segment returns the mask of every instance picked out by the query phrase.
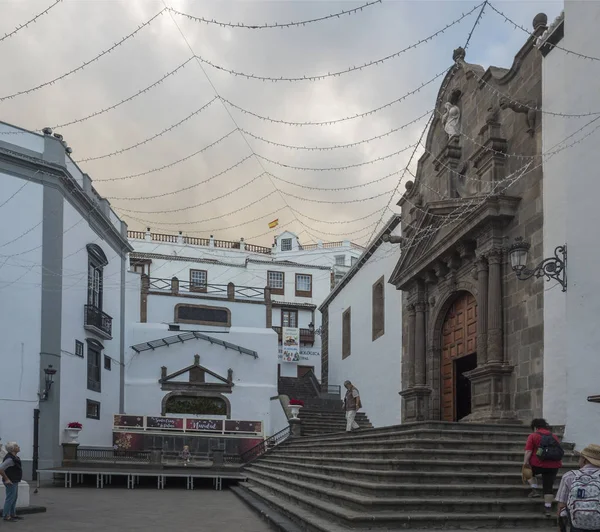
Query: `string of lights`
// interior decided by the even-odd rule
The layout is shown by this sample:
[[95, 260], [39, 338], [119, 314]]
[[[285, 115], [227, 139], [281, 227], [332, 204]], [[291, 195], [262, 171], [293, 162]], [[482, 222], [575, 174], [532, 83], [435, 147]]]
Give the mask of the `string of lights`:
[[442, 34], [450, 28], [458, 24], [482, 6], [482, 4], [479, 4], [466, 13], [462, 14], [459, 18], [449, 23], [429, 36], [418, 41], [398, 51], [381, 58], [370, 61], [362, 65], [348, 67], [337, 71], [314, 75], [306, 75], [291, 77], [280, 76], [276, 77], [257, 75], [234, 70], [217, 64], [201, 56], [197, 56], [198, 60], [209, 66], [232, 75], [260, 81], [281, 82], [295, 82], [324, 80], [333, 77], [338, 77], [352, 72], [361, 71], [373, 66], [382, 64], [389, 60], [396, 58], [404, 53], [432, 40]]
[[[419, 147], [433, 120], [434, 113], [431, 114], [409, 159], [400, 178], [397, 183], [386, 206], [388, 209], [396, 194], [401, 183], [404, 179], [405, 175], [417, 152]], [[475, 21], [467, 37], [464, 49], [468, 48], [473, 35], [476, 28], [482, 19], [488, 0], [486, 0], [479, 6], [474, 9], [481, 8]], [[372, 240], [379, 226], [382, 222], [385, 214], [385, 209], [381, 216], [378, 224], [374, 228], [369, 240]], [[443, 87], [439, 94], [443, 94], [445, 87]]]
[[137, 201], [161, 198], [177, 194], [181, 192], [187, 191], [207, 183], [225, 174], [243, 163], [253, 156], [249, 155], [226, 169], [216, 174], [215, 174], [204, 180], [174, 191], [148, 196], [121, 197], [117, 196], [107, 196], [107, 199], [115, 200], [133, 201]]
[[[405, 100], [409, 97], [419, 92], [424, 88], [429, 85], [448, 72], [448, 67], [429, 80], [421, 84], [416, 88], [406, 93], [400, 97], [394, 100], [376, 108], [365, 112], [356, 114], [341, 118], [318, 122], [306, 121], [302, 122], [288, 121], [281, 119], [275, 119], [248, 110], [236, 104], [225, 98], [221, 97], [221, 100], [233, 108], [238, 110], [243, 113], [268, 122], [285, 125], [302, 127], [307, 126], [330, 126], [341, 122], [348, 121], [372, 115], [380, 111], [390, 107]], [[423, 117], [420, 117], [416, 120], [420, 120]]]
[[[126, 180], [147, 175], [166, 169], [171, 168], [200, 154], [218, 144], [237, 131], [236, 128], [214, 142], [184, 157], [165, 165], [142, 172], [113, 178], [97, 179], [98, 182], [119, 181]], [[228, 169], [222, 172], [223, 173], [236, 166], [238, 166], [252, 156], [249, 155]]]
[[29, 94], [47, 86], [51, 85], [72, 75], [82, 70], [86, 67], [102, 58], [110, 53], [130, 39], [164, 13], [165, 10], [163, 9], [142, 24], [135, 30], [122, 38], [110, 47], [81, 65], [66, 72], [50, 80], [33, 87], [26, 89], [4, 96], [0, 97], [0, 102], [15, 98], [22, 95]]
[[[195, 53], [189, 41], [174, 17], [172, 13], [169, 13], [174, 25], [177, 29], [189, 50], [194, 55], [196, 55], [196, 60], [199, 67], [208, 82], [211, 86], [216, 96], [220, 96], [219, 92], [216, 87], [211, 78], [206, 71], [201, 61]], [[245, 135], [241, 131], [238, 124], [230, 110], [224, 103], [222, 108], [226, 111], [235, 127], [238, 131], [242, 139], [248, 147], [251, 153], [262, 169], [264, 174], [267, 171], [262, 162], [256, 155], [252, 146]], [[268, 178], [275, 191], [277, 191], [284, 204], [289, 207], [289, 206], [285, 197], [278, 188], [275, 183], [274, 180], [267, 175]], [[162, 0], [165, 9], [168, 7], [166, 1], [167, 0]], [[299, 224], [302, 222], [294, 215]]]
[[37, 22], [37, 20], [46, 14], [52, 9], [62, 2], [62, 0], [56, 0], [54, 3], [41, 12], [37, 14], [26, 22], [17, 26], [14, 30], [10, 32], [5, 34], [4, 36], [0, 37], [0, 43], [7, 39], [13, 36], [23, 29], [28, 27], [31, 24]]
[[244, 184], [222, 195], [212, 199], [189, 206], [181, 207], [173, 209], [155, 211], [135, 210], [118, 207], [121, 211], [130, 213], [149, 214], [180, 212], [192, 209], [206, 205], [229, 196], [238, 191], [252, 184], [265, 175], [263, 171]]
[[[510, 18], [504, 13], [494, 6], [493, 4], [489, 3], [489, 7], [506, 21], [516, 28], [521, 30], [530, 36], [537, 36], [531, 32], [521, 25], [517, 23]], [[600, 61], [600, 58], [595, 57], [569, 50], [558, 45], [552, 45], [553, 50], [555, 48], [560, 50], [566, 53], [566, 54], [575, 56], [584, 59], [594, 61]]]
[[214, 19], [208, 19], [204, 17], [200, 17], [181, 12], [170, 7], [167, 9], [172, 13], [182, 16], [190, 20], [211, 25], [215, 25], [226, 28], [246, 29], [255, 30], [281, 28], [279, 29], [304, 26], [314, 23], [341, 17], [345, 15], [352, 15], [381, 2], [381, 0], [374, 0], [355, 8], [341, 11], [320, 17], [294, 22], [280, 23], [282, 22], [255, 24], [235, 23], [219, 21]]
[[281, 178], [273, 174], [270, 174], [273, 178], [284, 183], [301, 188], [312, 190], [328, 191], [332, 191], [351, 190], [358, 188], [362, 188], [385, 180], [398, 174], [401, 171], [395, 171], [379, 178], [366, 182], [355, 185], [352, 185], [344, 187], [319, 187], [304, 185], [291, 181]]
[[382, 134], [355, 142], [346, 144], [326, 146], [297, 146], [280, 143], [270, 140], [254, 134], [242, 128], [243, 133], [255, 139], [274, 146], [295, 150], [314, 151], [328, 151], [338, 149], [354, 147], [384, 138], [402, 130], [418, 122], [432, 112], [431, 109], [417, 118], [399, 127], [394, 128]]
[[371, 160], [344, 166], [332, 167], [304, 167], [287, 164], [268, 158], [259, 154], [256, 154], [257, 157], [263, 160], [281, 167], [298, 170], [309, 171], [316, 171], [320, 172], [325, 171], [338, 171], [361, 167], [367, 165], [383, 161], [396, 156], [407, 151], [416, 146], [412, 144], [397, 151]]
[[149, 137], [137, 143], [118, 150], [98, 156], [84, 158], [77, 161], [79, 163], [98, 160], [110, 157], [124, 153], [132, 149], [134, 149], [146, 144], [156, 139], [178, 127], [203, 111], [218, 99], [217, 97], [212, 97], [214, 98], [176, 123]]

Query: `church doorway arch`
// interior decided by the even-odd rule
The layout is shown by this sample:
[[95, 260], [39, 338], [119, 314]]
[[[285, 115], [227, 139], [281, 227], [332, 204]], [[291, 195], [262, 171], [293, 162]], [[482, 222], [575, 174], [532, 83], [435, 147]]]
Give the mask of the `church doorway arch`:
[[471, 384], [465, 373], [477, 368], [477, 303], [475, 297], [469, 292], [463, 291], [458, 293], [447, 312], [441, 330], [441, 393], [442, 421], [459, 421], [471, 413]]

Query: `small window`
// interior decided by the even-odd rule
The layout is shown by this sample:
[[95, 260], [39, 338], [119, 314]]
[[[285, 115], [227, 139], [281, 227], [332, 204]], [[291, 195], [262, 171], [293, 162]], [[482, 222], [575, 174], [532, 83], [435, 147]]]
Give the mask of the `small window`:
[[349, 357], [351, 353], [351, 308], [348, 308], [343, 312], [342, 317], [342, 359]]
[[75, 355], [82, 358], [84, 357], [84, 345], [81, 341], [75, 340]]
[[190, 270], [190, 291], [203, 292], [207, 291], [207, 270]]
[[110, 357], [106, 355], [104, 357], [104, 369], [110, 371], [111, 371], [111, 363], [112, 361]]
[[280, 295], [284, 295], [284, 289], [285, 277], [284, 272], [268, 271], [267, 274], [267, 285], [271, 290], [272, 294]]
[[385, 334], [385, 311], [384, 288], [384, 278], [382, 277], [373, 285], [372, 292], [372, 340], [374, 341]]
[[295, 295], [299, 297], [312, 297], [312, 275], [306, 274], [296, 274], [296, 291]]
[[281, 250], [284, 251], [291, 251], [292, 249], [292, 239], [290, 238], [286, 238], [281, 240]]
[[86, 418], [100, 420], [100, 403], [89, 399], [86, 402]]
[[358, 258], [356, 257], [351, 257], [351, 264], [352, 266], [358, 262]]
[[230, 327], [231, 325], [231, 314], [229, 309], [225, 307], [215, 307], [200, 305], [177, 304], [175, 307], [175, 314], [174, 319], [175, 323], [183, 323], [204, 325]]
[[340, 266], [345, 266], [346, 260], [346, 259], [345, 255], [339, 255], [335, 256], [335, 265]]

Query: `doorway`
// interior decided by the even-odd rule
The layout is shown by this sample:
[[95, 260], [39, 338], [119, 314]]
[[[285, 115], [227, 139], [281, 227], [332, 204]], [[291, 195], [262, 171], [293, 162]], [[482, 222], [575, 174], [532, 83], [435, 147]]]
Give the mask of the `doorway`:
[[313, 371], [314, 374], [314, 366], [303, 366], [299, 365], [298, 367], [297, 365], [297, 377], [300, 378], [305, 376], [309, 371]]
[[456, 420], [459, 421], [467, 416], [471, 413], [471, 381], [464, 375], [477, 367], [477, 355], [474, 353], [454, 360], [455, 390]]
[[470, 381], [463, 375], [466, 372], [476, 368], [477, 331], [477, 305], [475, 297], [470, 292], [461, 292], [449, 308], [444, 320], [442, 328], [441, 393], [442, 421], [456, 422], [471, 411]]

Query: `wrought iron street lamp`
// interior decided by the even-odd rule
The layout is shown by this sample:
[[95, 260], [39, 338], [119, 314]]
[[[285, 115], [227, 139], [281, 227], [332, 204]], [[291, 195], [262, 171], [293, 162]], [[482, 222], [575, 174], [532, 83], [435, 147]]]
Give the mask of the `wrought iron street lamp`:
[[321, 336], [322, 334], [322, 329], [321, 325], [318, 329], [315, 329], [314, 323], [312, 322], [310, 323], [309, 323], [308, 327], [311, 332], [312, 333]]
[[50, 390], [54, 381], [54, 376], [58, 371], [52, 367], [54, 366], [50, 365], [44, 369], [44, 389], [40, 394], [39, 392], [40, 401], [47, 401]]
[[528, 253], [531, 246], [528, 242], [524, 241], [522, 237], [517, 237], [512, 245], [508, 249], [512, 268], [519, 280], [525, 280], [535, 276], [537, 278], [544, 278], [548, 280], [556, 280], [562, 287], [562, 291], [566, 293], [567, 287], [567, 277], [566, 273], [567, 259], [567, 246], [558, 246], [555, 250], [554, 257], [542, 260], [539, 265], [532, 269], [527, 268]]

